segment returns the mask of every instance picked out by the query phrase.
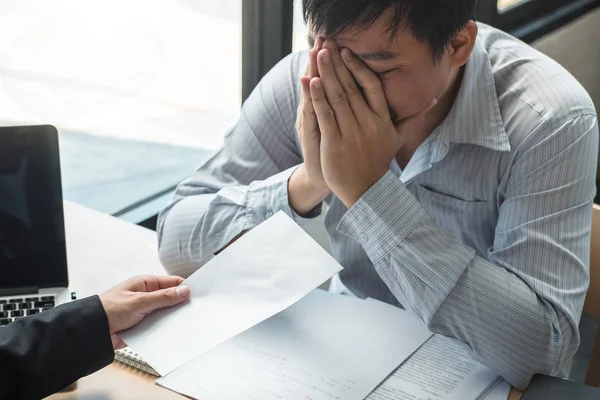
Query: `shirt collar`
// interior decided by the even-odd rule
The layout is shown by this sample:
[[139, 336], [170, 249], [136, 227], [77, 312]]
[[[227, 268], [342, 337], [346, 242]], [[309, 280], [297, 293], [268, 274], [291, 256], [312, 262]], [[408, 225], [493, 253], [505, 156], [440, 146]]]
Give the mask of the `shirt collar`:
[[479, 145], [494, 150], [506, 152], [511, 150], [508, 134], [505, 129], [498, 101], [492, 67], [486, 50], [482, 43], [477, 40], [469, 60], [466, 66], [461, 87], [450, 113], [443, 123], [438, 127], [440, 140], [451, 143]]

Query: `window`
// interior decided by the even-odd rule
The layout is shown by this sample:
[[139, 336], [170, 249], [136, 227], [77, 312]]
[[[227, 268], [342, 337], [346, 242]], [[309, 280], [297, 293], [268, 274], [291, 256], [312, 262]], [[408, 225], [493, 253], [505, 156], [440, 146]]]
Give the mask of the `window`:
[[302, 0], [295, 0], [294, 3], [293, 30], [293, 51], [297, 51], [307, 49], [309, 48], [308, 39], [308, 28], [303, 19], [302, 10]]
[[60, 132], [64, 195], [66, 199], [137, 222], [149, 216], [134, 212], [149, 199], [161, 203], [154, 207], [153, 214], [161, 208], [175, 185], [193, 172], [194, 167], [220, 146], [224, 133], [237, 119], [241, 103], [241, 20], [242, 0], [199, 1], [195, 0], [89, 0], [83, 3], [78, 0], [0, 0], [0, 120], [3, 125], [16, 124], [47, 123], [55, 125]]
[[[307, 49], [308, 30], [302, 19], [301, 1], [239, 0], [204, 1], [200, 0], [89, 0], [84, 3], [77, 0], [0, 0], [0, 124], [51, 123], [60, 130], [64, 191], [66, 199], [137, 222], [160, 210], [176, 184], [194, 171], [194, 167], [220, 146], [224, 133], [237, 119], [243, 95], [247, 96], [265, 73], [291, 50]], [[478, 0], [478, 18], [528, 41], [559, 27], [600, 4], [600, 0]]]

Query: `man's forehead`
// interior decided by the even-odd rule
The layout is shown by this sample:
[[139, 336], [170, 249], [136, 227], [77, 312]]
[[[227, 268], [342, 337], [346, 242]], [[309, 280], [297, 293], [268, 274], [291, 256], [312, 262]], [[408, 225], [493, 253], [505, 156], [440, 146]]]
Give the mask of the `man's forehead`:
[[342, 37], [333, 38], [339, 48], [347, 48], [351, 50], [360, 58], [366, 61], [382, 61], [391, 60], [397, 58], [400, 54], [397, 48], [389, 41], [385, 40], [375, 41], [363, 40], [351, 38], [346, 38], [342, 36]]
[[[384, 40], [377, 40], [364, 32], [363, 34], [353, 35], [348, 33], [327, 37], [335, 42], [339, 48], [348, 48], [360, 58], [366, 61], [385, 61], [395, 59], [401, 55], [398, 43], [394, 40], [390, 40], [389, 37]], [[311, 47], [314, 45], [315, 37], [311, 33], [309, 40]]]
[[[348, 48], [360, 58], [366, 61], [383, 61], [395, 59], [406, 52], [413, 44], [414, 39], [410, 31], [405, 29], [404, 23], [394, 34], [387, 29], [388, 25], [374, 24], [367, 28], [348, 29], [338, 34], [329, 36], [321, 32], [321, 36], [334, 40], [339, 48]], [[317, 34], [311, 29], [309, 36], [309, 41], [312, 47]]]

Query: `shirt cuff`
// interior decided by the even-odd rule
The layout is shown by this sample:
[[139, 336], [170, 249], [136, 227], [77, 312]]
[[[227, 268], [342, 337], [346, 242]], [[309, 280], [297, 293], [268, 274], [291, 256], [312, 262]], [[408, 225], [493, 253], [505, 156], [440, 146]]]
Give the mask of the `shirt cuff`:
[[366, 192], [347, 212], [342, 218], [337, 227], [339, 232], [354, 239], [361, 244], [371, 260], [375, 263], [387, 254], [408, 236], [421, 220], [427, 216], [426, 212], [415, 198], [405, 187], [397, 176], [393, 172], [389, 171]]
[[283, 211], [299, 225], [303, 225], [309, 221], [321, 215], [322, 207], [322, 203], [316, 207], [305, 217], [299, 215], [289, 206], [288, 185], [290, 177], [299, 166], [295, 166], [263, 181], [258, 181], [250, 184], [247, 193], [247, 224], [251, 230], [272, 216], [279, 211]]

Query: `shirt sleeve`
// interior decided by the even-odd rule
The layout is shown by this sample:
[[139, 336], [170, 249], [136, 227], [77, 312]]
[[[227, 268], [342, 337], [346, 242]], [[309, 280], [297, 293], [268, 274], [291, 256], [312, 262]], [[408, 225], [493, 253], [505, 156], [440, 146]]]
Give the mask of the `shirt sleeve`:
[[341, 219], [338, 230], [361, 243], [379, 274], [399, 301], [423, 320], [431, 331], [456, 338], [470, 346], [476, 358], [500, 374], [516, 388], [525, 389], [534, 373], [556, 375], [564, 363], [569, 362], [579, 345], [578, 325], [589, 281], [589, 266], [592, 205], [594, 196], [598, 149], [598, 128], [596, 116], [588, 115], [571, 120], [520, 151], [515, 158], [511, 168], [504, 200], [500, 207], [493, 246], [488, 250], [487, 259], [476, 256], [475, 250], [461, 243], [459, 239], [439, 226], [427, 213], [396, 176], [389, 172], [366, 193]]
[[300, 224], [319, 215], [321, 210], [319, 205], [306, 219], [297, 215], [289, 205], [287, 182], [295, 169], [303, 160], [295, 129], [295, 124], [299, 99], [299, 78], [306, 67], [306, 51], [287, 56], [265, 76], [245, 103], [237, 124], [226, 134], [222, 148], [211, 158], [200, 166], [193, 176], [179, 185], [171, 202], [159, 217], [157, 231], [159, 239], [159, 252], [162, 263], [169, 273], [188, 276], [208, 261], [220, 250], [241, 233], [252, 229], [278, 211], [283, 211]]
[[0, 400], [24, 399], [40, 399], [65, 388], [80, 378], [96, 371], [111, 363], [114, 357], [107, 317], [98, 295], [63, 305], [41, 313], [18, 320], [0, 330]]

